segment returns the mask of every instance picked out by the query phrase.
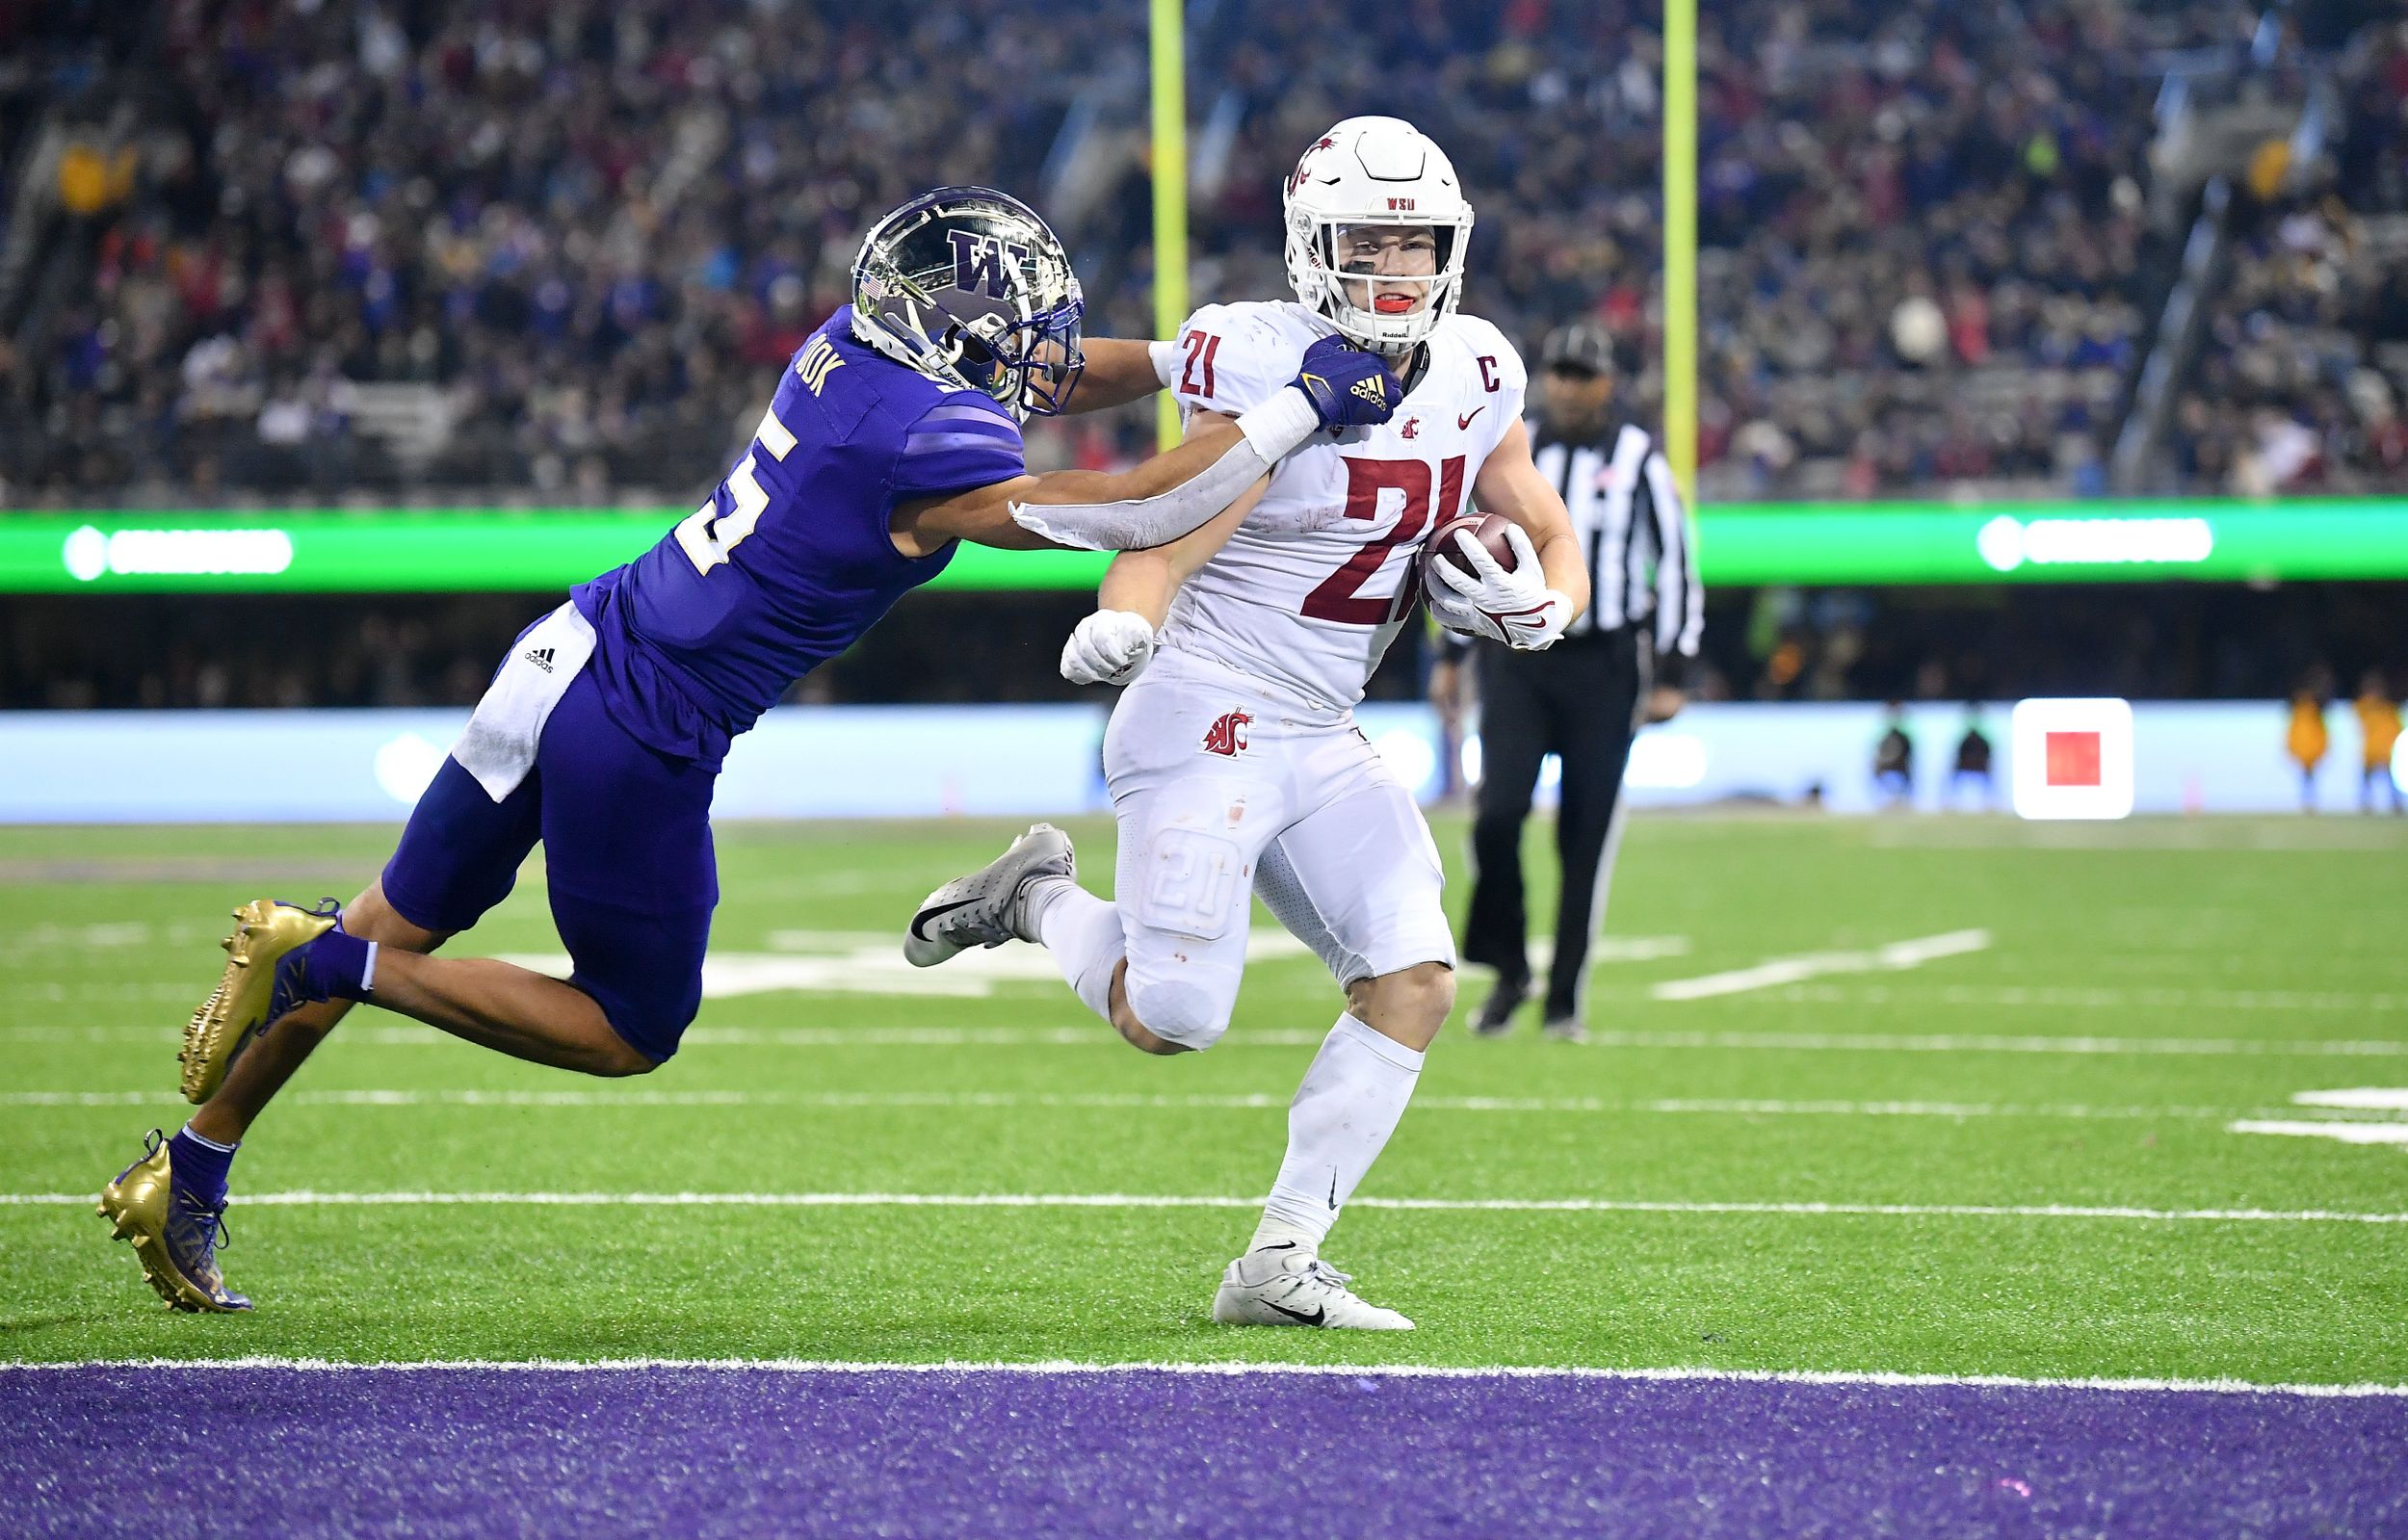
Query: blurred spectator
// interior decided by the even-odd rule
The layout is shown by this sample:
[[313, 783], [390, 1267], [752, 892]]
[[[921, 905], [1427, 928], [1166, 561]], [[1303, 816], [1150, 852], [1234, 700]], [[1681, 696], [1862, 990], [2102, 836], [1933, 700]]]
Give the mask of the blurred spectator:
[[1913, 743], [1906, 725], [1903, 704], [1894, 700], [1886, 706], [1885, 729], [1875, 745], [1871, 771], [1877, 801], [1884, 809], [1900, 809], [1911, 805], [1913, 791]]
[[2362, 678], [2360, 692], [2353, 706], [2361, 728], [2362, 769], [2359, 801], [2363, 812], [2373, 813], [2378, 796], [2387, 793], [2393, 815], [2404, 812], [2402, 789], [2394, 774], [2393, 758], [2403, 729], [2399, 704], [2392, 698], [2382, 670], [2369, 668]]
[[2327, 690], [2321, 682], [2312, 680], [2293, 692], [2285, 742], [2288, 754], [2298, 765], [2302, 778], [2302, 812], [2317, 812], [2316, 773], [2330, 744], [2324, 717]]
[[1959, 807], [1969, 806], [1977, 811], [1988, 811], [1994, 806], [1996, 791], [1993, 770], [1993, 744], [1985, 729], [1978, 701], [1967, 701], [1965, 726], [1956, 747], [1950, 781], [1950, 796]]

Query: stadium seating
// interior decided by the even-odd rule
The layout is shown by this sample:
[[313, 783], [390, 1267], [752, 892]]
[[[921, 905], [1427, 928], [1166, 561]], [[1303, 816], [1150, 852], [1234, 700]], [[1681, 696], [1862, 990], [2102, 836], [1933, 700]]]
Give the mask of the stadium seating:
[[[0, 250], [0, 479], [9, 503], [498, 497], [539, 503], [675, 500], [711, 482], [775, 364], [837, 302], [861, 215], [932, 180], [988, 180], [1033, 194], [1058, 213], [1090, 280], [1096, 330], [1150, 329], [1140, 13], [993, 4], [895, 29], [855, 4], [566, 0], [542, 6], [431, 2], [406, 11], [331, 0], [293, 10], [143, 6], [112, 48], [68, 29], [15, 39], [29, 67], [0, 94], [15, 133], [10, 241]], [[1997, 490], [2094, 491], [2181, 226], [2153, 216], [2151, 152], [2159, 80], [2238, 44], [2226, 11], [2204, 5], [1959, 7], [1846, 0], [1741, 0], [1708, 6], [1701, 25], [1702, 458], [1718, 496], [1888, 496], [1974, 482]], [[1275, 189], [1299, 144], [1344, 111], [1406, 110], [1453, 149], [1481, 210], [1471, 303], [1527, 338], [1566, 314], [1592, 310], [1644, 361], [1656, 342], [1659, 145], [1654, 7], [1627, 2], [1350, 8], [1317, 0], [1200, 0], [1191, 7], [1197, 296], [1280, 294]], [[2408, 471], [2407, 171], [2399, 145], [2408, 57], [2395, 27], [2369, 22], [2322, 54], [2342, 104], [2332, 184], [2285, 197], [2246, 229], [2168, 435], [2176, 475], [2197, 490], [2397, 485]], [[1142, 428], [1063, 431], [1039, 455], [1103, 460], [1134, 452]]]

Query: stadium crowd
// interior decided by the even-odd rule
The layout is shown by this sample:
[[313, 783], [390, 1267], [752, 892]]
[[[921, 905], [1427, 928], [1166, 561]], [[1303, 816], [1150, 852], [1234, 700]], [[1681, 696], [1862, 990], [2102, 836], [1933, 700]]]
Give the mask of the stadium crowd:
[[[790, 349], [837, 303], [864, 215], [940, 179], [1040, 190], [1069, 124], [1142, 116], [1142, 7], [1081, 10], [987, 0], [908, 13], [840, 0], [126, 0], [138, 44], [86, 80], [63, 154], [10, 173], [58, 178], [51, 272], [33, 275], [0, 353], [0, 472], [8, 501], [217, 500], [234, 490], [321, 498], [454, 486], [563, 503], [682, 497], [710, 483]], [[1701, 19], [1702, 458], [1723, 495], [1889, 496], [1967, 479], [2096, 489], [2106, 427], [2143, 323], [2153, 56], [2235, 43], [2253, 13], [2222, 4], [2040, 3], [2002, 9], [1852, 0], [1731, 0]], [[1235, 126], [1198, 139], [1197, 295], [1281, 295], [1275, 190], [1299, 146], [1340, 111], [1404, 110], [1450, 147], [1481, 210], [1470, 303], [1526, 337], [1584, 310], [1613, 327], [1651, 405], [1658, 304], [1659, 51], [1650, 6], [1616, 0], [1345, 7], [1322, 0], [1193, 0], [1192, 102]], [[2362, 248], [2363, 217], [2408, 206], [2401, 185], [2408, 56], [2396, 29], [2369, 26], [2355, 48], [2336, 190], [2255, 237], [2177, 435], [2190, 484], [2212, 491], [2268, 476], [2264, 440], [2324, 486], [2400, 477], [2402, 374], [2349, 330], [2362, 312], [2395, 326], [2408, 296]], [[1115, 193], [1069, 233], [1091, 277], [1095, 330], [1149, 330], [1144, 166], [1133, 159]], [[1057, 431], [1038, 453], [1102, 461], [1133, 451], [1141, 424]], [[20, 10], [0, 12], [24, 47], [77, 57]]]

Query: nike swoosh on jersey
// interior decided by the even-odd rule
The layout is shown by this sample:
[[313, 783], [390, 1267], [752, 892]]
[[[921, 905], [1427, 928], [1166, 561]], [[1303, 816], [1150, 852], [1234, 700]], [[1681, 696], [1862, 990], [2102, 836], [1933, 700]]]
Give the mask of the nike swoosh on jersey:
[[1458, 416], [1458, 431], [1467, 430], [1473, 420], [1487, 408], [1484, 404], [1481, 407], [1476, 409], [1471, 413]]

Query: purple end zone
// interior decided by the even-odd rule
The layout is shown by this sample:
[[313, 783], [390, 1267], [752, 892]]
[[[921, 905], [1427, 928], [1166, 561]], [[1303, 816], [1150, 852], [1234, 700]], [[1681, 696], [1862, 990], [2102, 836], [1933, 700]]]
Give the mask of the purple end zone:
[[808, 1534], [902, 1536], [1141, 1535], [1495, 1536], [1897, 1534], [2170, 1536], [2408, 1533], [2408, 1398], [2039, 1388], [1918, 1387], [1586, 1378], [955, 1371], [874, 1372], [721, 1369], [358, 1370], [90, 1368], [0, 1370], [0, 1524], [10, 1534]]

